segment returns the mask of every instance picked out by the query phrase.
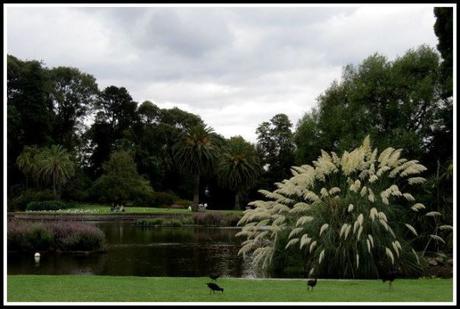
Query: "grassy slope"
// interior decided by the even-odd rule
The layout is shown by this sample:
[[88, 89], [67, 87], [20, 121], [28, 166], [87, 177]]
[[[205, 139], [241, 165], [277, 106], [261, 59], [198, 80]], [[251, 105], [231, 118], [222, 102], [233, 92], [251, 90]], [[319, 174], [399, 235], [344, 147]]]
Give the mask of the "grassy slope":
[[396, 280], [391, 291], [387, 285], [378, 280], [324, 281], [318, 280], [317, 286], [313, 292], [308, 292], [305, 280], [253, 280], [230, 278], [219, 278], [217, 283], [225, 289], [224, 293], [211, 294], [205, 284], [211, 280], [203, 277], [184, 278], [170, 277], [127, 277], [105, 276], [79, 276], [65, 275], [57, 276], [17, 275], [8, 277], [7, 297], [8, 302], [29, 301], [58, 301], [65, 302], [69, 301], [96, 302], [102, 301], [113, 302], [148, 302], [161, 301], [172, 302], [176, 301], [185, 302], [193, 301], [206, 302], [232, 301], [237, 302], [289, 302], [302, 301], [325, 302], [356, 302], [360, 301], [371, 302], [452, 302], [453, 292], [452, 279], [436, 279]]

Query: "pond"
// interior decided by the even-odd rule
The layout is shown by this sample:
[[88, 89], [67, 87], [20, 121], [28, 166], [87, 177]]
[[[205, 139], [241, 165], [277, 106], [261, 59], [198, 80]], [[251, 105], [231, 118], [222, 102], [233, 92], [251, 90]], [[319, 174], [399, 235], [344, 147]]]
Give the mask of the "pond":
[[107, 253], [77, 254], [42, 253], [39, 264], [35, 263], [33, 254], [26, 254], [8, 253], [8, 274], [46, 274], [50, 275], [63, 274], [82, 274], [132, 276], [206, 276], [213, 272], [219, 272], [222, 276], [241, 277], [250, 277], [255, 276], [249, 267], [237, 253], [240, 247], [240, 240], [234, 235], [240, 230], [236, 228], [180, 227], [140, 227], [128, 222], [96, 222], [95, 224], [106, 234], [107, 246]]

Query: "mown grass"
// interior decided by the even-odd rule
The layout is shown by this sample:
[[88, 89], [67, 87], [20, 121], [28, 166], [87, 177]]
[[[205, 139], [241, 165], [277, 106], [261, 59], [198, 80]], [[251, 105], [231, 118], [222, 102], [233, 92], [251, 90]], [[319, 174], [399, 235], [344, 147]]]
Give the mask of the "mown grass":
[[[111, 207], [107, 205], [93, 204], [81, 204], [76, 207], [71, 209], [54, 211], [52, 213], [60, 214], [73, 213], [77, 213], [81, 210], [81, 214], [94, 214], [101, 215], [108, 214], [112, 215], [121, 214], [119, 215], [128, 214], [172, 214], [170, 215], [179, 214], [193, 214], [188, 209], [172, 208], [165, 208], [143, 207], [124, 207], [125, 212], [112, 212], [110, 209]], [[243, 211], [237, 210], [206, 210], [206, 213], [236, 214], [242, 214]], [[36, 214], [51, 213], [44, 211], [35, 211], [26, 213], [30, 214]]]
[[62, 275], [58, 276], [38, 275], [9, 275], [7, 279], [7, 302], [14, 302], [164, 302], [453, 302], [453, 287], [452, 279], [401, 279], [394, 282], [391, 291], [388, 285], [379, 280], [323, 280], [319, 279], [314, 291], [307, 291], [307, 286], [305, 280], [284, 280], [219, 278], [217, 282], [224, 289], [224, 293], [217, 292], [212, 295], [206, 285], [211, 279], [204, 277], [131, 277], [109, 276], [88, 276]]

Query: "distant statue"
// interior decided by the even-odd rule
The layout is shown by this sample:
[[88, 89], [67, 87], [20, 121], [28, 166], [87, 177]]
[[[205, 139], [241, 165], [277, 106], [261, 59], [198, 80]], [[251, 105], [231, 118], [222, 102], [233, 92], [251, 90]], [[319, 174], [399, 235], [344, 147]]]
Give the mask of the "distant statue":
[[38, 252], [34, 254], [34, 259], [37, 266], [40, 262], [40, 252], [39, 254]]

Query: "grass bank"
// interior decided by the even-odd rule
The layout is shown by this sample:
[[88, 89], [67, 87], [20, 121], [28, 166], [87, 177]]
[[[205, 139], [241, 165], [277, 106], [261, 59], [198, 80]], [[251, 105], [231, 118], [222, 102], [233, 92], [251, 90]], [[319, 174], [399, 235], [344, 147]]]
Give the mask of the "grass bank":
[[[18, 212], [15, 213], [22, 214], [38, 215], [45, 214], [83, 214], [106, 215], [113, 215], [136, 214], [160, 214], [164, 215], [185, 214], [193, 214], [186, 209], [174, 208], [166, 208], [144, 207], [125, 207], [125, 212], [112, 212], [110, 209], [111, 207], [107, 205], [93, 204], [79, 204], [78, 206], [70, 209], [65, 209], [53, 211], [40, 211]], [[242, 216], [243, 211], [241, 210], [206, 210], [206, 213], [236, 214], [241, 214]]]
[[453, 294], [453, 284], [452, 279], [434, 279], [396, 280], [391, 290], [379, 280], [323, 280], [319, 279], [314, 291], [307, 291], [305, 280], [283, 280], [220, 278], [217, 283], [224, 288], [224, 293], [210, 294], [209, 290], [205, 284], [211, 280], [205, 277], [131, 277], [109, 276], [82, 276], [62, 275], [58, 276], [18, 275], [11, 276], [7, 276], [7, 301], [12, 302], [73, 302], [77, 301], [82, 302], [452, 302]]

